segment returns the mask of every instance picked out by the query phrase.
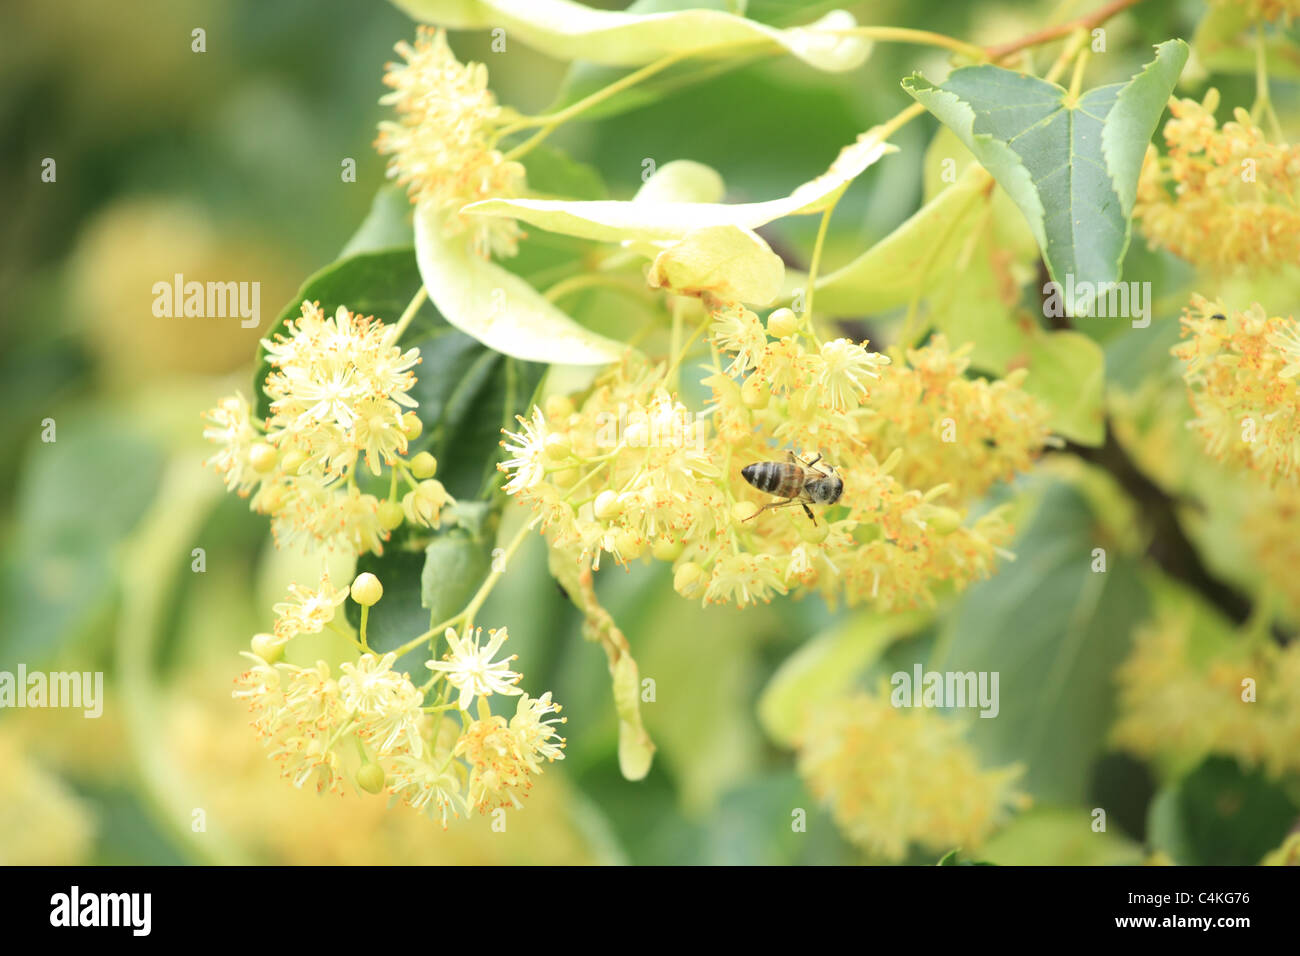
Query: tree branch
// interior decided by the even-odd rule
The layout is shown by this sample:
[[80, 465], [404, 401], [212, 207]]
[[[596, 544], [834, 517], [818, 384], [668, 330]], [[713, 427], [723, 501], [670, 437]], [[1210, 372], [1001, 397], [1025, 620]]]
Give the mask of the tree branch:
[[[1193, 589], [1216, 607], [1237, 626], [1245, 625], [1255, 604], [1250, 597], [1214, 575], [1203, 563], [1197, 550], [1183, 530], [1175, 508], [1175, 500], [1143, 473], [1116, 438], [1108, 420], [1104, 443], [1099, 449], [1067, 442], [1063, 450], [1107, 471], [1137, 504], [1139, 514], [1151, 533], [1147, 554], [1166, 574]], [[1280, 643], [1286, 643], [1290, 636], [1274, 624], [1273, 637]]]

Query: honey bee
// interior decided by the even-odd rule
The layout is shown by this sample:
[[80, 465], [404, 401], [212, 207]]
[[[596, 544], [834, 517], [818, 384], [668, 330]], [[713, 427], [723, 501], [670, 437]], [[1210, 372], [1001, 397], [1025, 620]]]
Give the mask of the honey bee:
[[740, 473], [748, 483], [759, 490], [786, 500], [766, 504], [746, 521], [771, 508], [799, 504], [813, 524], [818, 524], [809, 504], [830, 505], [838, 501], [843, 491], [843, 481], [828, 463], [817, 464], [823, 459], [820, 454], [806, 462], [790, 451], [786, 462], [768, 461], [758, 462], [745, 466]]

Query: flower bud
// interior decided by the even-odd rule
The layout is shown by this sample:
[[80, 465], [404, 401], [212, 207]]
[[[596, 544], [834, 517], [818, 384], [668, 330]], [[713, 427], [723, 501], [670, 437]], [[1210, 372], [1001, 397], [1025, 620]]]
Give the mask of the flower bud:
[[299, 449], [293, 449], [286, 453], [283, 458], [281, 464], [281, 470], [288, 475], [296, 475], [308, 459], [307, 455]]
[[415, 412], [408, 412], [403, 415], [401, 420], [403, 433], [408, 440], [414, 440], [423, 432], [423, 423]]
[[562, 422], [576, 411], [573, 401], [568, 396], [556, 394], [546, 398], [544, 405], [545, 418], [550, 422]]
[[962, 518], [960, 513], [954, 509], [940, 506], [935, 506], [931, 512], [924, 519], [928, 528], [940, 535], [948, 535], [955, 531], [962, 526]]
[[551, 475], [551, 481], [556, 487], [564, 489], [570, 488], [577, 483], [580, 477], [580, 471], [576, 468], [566, 468]]
[[274, 447], [267, 443], [259, 442], [252, 445], [249, 451], [249, 462], [255, 472], [263, 475], [269, 473], [276, 467], [278, 455]]
[[707, 574], [696, 562], [686, 562], [678, 567], [674, 573], [674, 590], [683, 597], [691, 598], [698, 596], [707, 580]]
[[552, 434], [547, 436], [545, 443], [545, 456], [550, 460], [556, 462], [562, 461], [570, 457], [572, 453], [572, 447], [568, 438], [561, 434]]
[[596, 518], [602, 521], [608, 521], [618, 516], [623, 511], [619, 502], [617, 493], [608, 489], [599, 493], [595, 500], [593, 508]]
[[383, 588], [381, 583], [375, 575], [369, 572], [364, 572], [357, 576], [351, 586], [351, 596], [357, 604], [367, 607], [373, 606], [383, 597]]
[[359, 787], [369, 793], [376, 794], [382, 792], [386, 782], [386, 776], [383, 770], [378, 764], [368, 763], [360, 767], [356, 775], [356, 781]]
[[402, 506], [407, 519], [414, 524], [433, 527], [439, 523], [441, 509], [451, 500], [443, 485], [435, 479], [421, 481], [414, 491], [408, 492], [403, 498]]
[[378, 510], [378, 519], [382, 528], [387, 531], [391, 531], [401, 525], [404, 519], [403, 508], [397, 501], [386, 500], [380, 503]]
[[758, 513], [760, 507], [751, 501], [745, 500], [741, 500], [734, 503], [731, 510], [733, 519], [738, 523], [743, 522], [751, 518]]
[[660, 539], [652, 546], [652, 554], [655, 559], [666, 562], [673, 562], [681, 555], [684, 549], [684, 543], [679, 540]]
[[615, 535], [615, 548], [625, 562], [637, 559], [645, 552], [645, 542], [639, 535], [627, 529], [621, 529]]
[[433, 478], [437, 469], [437, 462], [434, 456], [427, 452], [421, 452], [412, 458], [410, 462], [411, 471], [414, 477], [421, 480]]
[[269, 633], [259, 633], [252, 638], [251, 647], [252, 652], [269, 664], [277, 662], [283, 655], [284, 642]]
[[779, 308], [769, 315], [767, 321], [767, 333], [775, 337], [782, 338], [795, 334], [799, 328], [799, 320], [796, 314], [789, 308]]

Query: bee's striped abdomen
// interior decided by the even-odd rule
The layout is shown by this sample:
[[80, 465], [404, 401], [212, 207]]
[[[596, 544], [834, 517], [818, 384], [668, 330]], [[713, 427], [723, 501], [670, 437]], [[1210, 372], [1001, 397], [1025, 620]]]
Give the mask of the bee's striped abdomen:
[[801, 494], [804, 473], [802, 468], [795, 464], [771, 461], [764, 461], [745, 466], [742, 470], [742, 475], [746, 481], [759, 490], [783, 498], [793, 498]]

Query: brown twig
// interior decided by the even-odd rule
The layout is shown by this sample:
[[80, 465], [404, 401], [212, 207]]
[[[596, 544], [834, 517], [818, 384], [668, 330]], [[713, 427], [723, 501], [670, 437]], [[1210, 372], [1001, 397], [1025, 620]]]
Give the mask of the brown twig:
[[1021, 50], [1057, 39], [1070, 34], [1079, 29], [1090, 30], [1098, 26], [1120, 12], [1142, 1], [1140, 0], [1112, 0], [1112, 2], [1091, 13], [1061, 24], [1030, 33], [1016, 40], [986, 48], [989, 55], [994, 61], [1002, 60]]
[[[1176, 502], [1141, 470], [1116, 438], [1108, 421], [1102, 447], [1086, 447], [1068, 441], [1062, 450], [1107, 471], [1138, 506], [1141, 517], [1151, 533], [1147, 554], [1166, 574], [1196, 591], [1238, 626], [1244, 625], [1250, 617], [1254, 605], [1252, 599], [1217, 577], [1205, 566], [1196, 548], [1184, 532], [1176, 510]], [[1280, 643], [1286, 643], [1290, 635], [1274, 625], [1273, 636]]]

